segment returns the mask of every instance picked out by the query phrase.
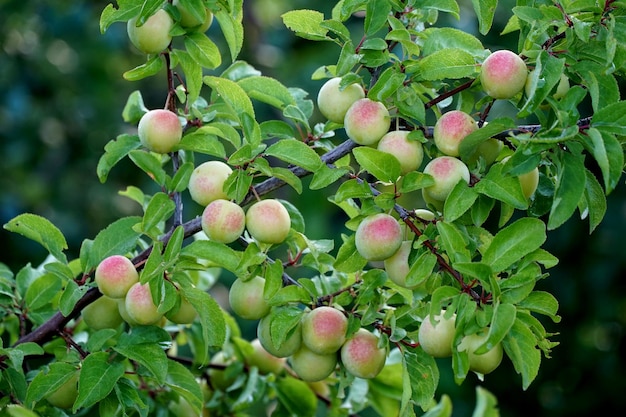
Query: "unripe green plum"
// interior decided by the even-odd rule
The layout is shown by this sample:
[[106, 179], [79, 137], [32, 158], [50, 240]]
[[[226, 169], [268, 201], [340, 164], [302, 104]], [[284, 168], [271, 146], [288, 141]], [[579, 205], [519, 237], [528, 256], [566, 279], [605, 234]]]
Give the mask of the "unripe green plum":
[[478, 145], [472, 154], [468, 157], [467, 162], [469, 164], [475, 164], [481, 157], [487, 167], [491, 165], [495, 162], [498, 157], [504, 146], [503, 142], [497, 139], [493, 138], [489, 138]]
[[485, 353], [478, 355], [474, 353], [487, 339], [487, 333], [483, 333], [481, 334], [473, 334], [463, 337], [457, 348], [458, 351], [467, 351], [468, 355], [470, 370], [482, 374], [487, 374], [493, 372], [501, 363], [503, 356], [503, 349], [501, 343], [497, 344]]
[[237, 204], [228, 200], [218, 199], [209, 203], [205, 208], [202, 215], [201, 222], [202, 229], [209, 239], [221, 243], [231, 243], [238, 239], [242, 234], [245, 228], [246, 217], [243, 209]]
[[193, 14], [180, 0], [175, 0], [171, 3], [179, 10], [181, 16], [180, 21], [180, 25], [184, 28], [203, 33], [209, 28], [213, 20], [213, 15], [208, 9], [204, 8], [201, 13], [201, 19]]
[[270, 374], [268, 373], [280, 374], [284, 369], [286, 362], [286, 357], [277, 357], [265, 350], [258, 338], [251, 341], [251, 344], [253, 349], [251, 354], [246, 357], [246, 361], [249, 366], [256, 366], [261, 374]]
[[460, 160], [456, 158], [448, 156], [443, 156], [432, 159], [425, 167], [423, 172], [430, 175], [434, 178], [435, 184], [423, 189], [424, 198], [429, 197], [440, 202], [444, 202], [452, 190], [459, 181], [464, 181], [469, 184], [470, 178], [469, 168]]
[[72, 407], [78, 396], [78, 382], [80, 371], [76, 371], [71, 377], [56, 390], [46, 396], [46, 400], [53, 406], [64, 409], [69, 409]]
[[435, 215], [432, 211], [425, 209], [416, 209], [415, 208], [414, 213], [416, 217], [425, 221], [432, 221], [435, 219]]
[[399, 249], [390, 257], [384, 260], [384, 267], [389, 279], [396, 284], [404, 288], [412, 289], [413, 287], [406, 285], [406, 279], [410, 269], [410, 265], [408, 263], [412, 245], [412, 241], [403, 241]]
[[182, 137], [182, 126], [176, 114], [168, 110], [162, 109], [157, 109], [149, 111], [143, 115], [138, 124], [138, 135], [142, 144], [151, 151], [164, 154], [170, 152], [180, 141]]
[[284, 358], [290, 356], [300, 349], [302, 342], [302, 326], [300, 321], [294, 329], [291, 334], [287, 336], [283, 343], [279, 346], [274, 343], [272, 339], [271, 328], [271, 315], [268, 315], [260, 319], [257, 329], [257, 336], [264, 349], [274, 356]]
[[112, 298], [124, 298], [129, 289], [140, 279], [137, 271], [131, 260], [121, 255], [113, 255], [102, 260], [96, 268], [95, 273], [95, 281], [101, 293]]
[[320, 381], [325, 379], [332, 374], [336, 367], [337, 363], [337, 353], [327, 354], [318, 354], [310, 350], [303, 344], [298, 351], [293, 354], [290, 359], [290, 364], [292, 369], [302, 381], [311, 382]]
[[151, 291], [148, 284], [142, 284], [138, 282], [131, 287], [125, 297], [125, 309], [130, 318], [139, 325], [151, 325], [159, 323], [164, 316], [158, 311], [158, 307], [153, 301]]
[[202, 417], [209, 416], [208, 410], [204, 409], [201, 414], [197, 413], [189, 403], [184, 397], [180, 396], [176, 402], [171, 402], [168, 406], [169, 411], [176, 417]]
[[137, 27], [138, 21], [138, 17], [131, 18], [127, 24], [127, 33], [132, 44], [138, 49], [144, 53], [149, 54], [158, 54], [167, 48], [173, 38], [169, 33], [173, 26], [174, 22], [170, 15], [164, 9], [160, 9], [147, 19], [143, 25]]
[[431, 321], [430, 315], [425, 317], [420, 326], [418, 333], [418, 340], [423, 350], [428, 354], [436, 358], [450, 357], [452, 354], [452, 344], [455, 332], [455, 321], [456, 315], [453, 314], [450, 318], [444, 318], [445, 310], [442, 310], [439, 314], [433, 317], [435, 324]]
[[317, 98], [317, 102], [320, 112], [329, 120], [336, 123], [343, 124], [346, 112], [354, 102], [365, 97], [364, 91], [361, 85], [355, 83], [347, 86], [342, 90], [340, 90], [341, 77], [334, 77], [325, 82], [320, 89]]
[[342, 312], [332, 307], [326, 306], [322, 306], [312, 310], [304, 315], [302, 319], [302, 341], [307, 348], [312, 351], [319, 354], [329, 354], [338, 351], [345, 341], [348, 324], [348, 319]]
[[389, 130], [391, 123], [389, 112], [383, 103], [372, 100], [368, 98], [363, 98], [354, 102], [347, 111], [344, 118], [344, 127], [347, 135], [351, 140], [360, 145], [375, 145]]
[[378, 337], [366, 329], [361, 328], [347, 340], [341, 349], [341, 360], [347, 372], [357, 377], [369, 379], [376, 377], [384, 367], [386, 359], [386, 349], [378, 347], [379, 339]]
[[528, 73], [527, 67], [524, 61], [516, 54], [508, 50], [499, 50], [491, 54], [486, 58], [481, 67], [480, 78], [483, 89], [487, 95], [495, 99], [507, 99], [511, 98], [523, 90], [525, 85]]
[[[558, 100], [566, 95], [570, 88], [569, 78], [563, 73], [560, 76], [559, 82], [552, 96], [553, 98]], [[532, 77], [536, 70], [537, 69], [533, 69], [533, 70], [529, 72], [525, 86], [525, 92], [528, 97], [530, 95], [531, 83]]]
[[442, 115], [437, 121], [434, 127], [433, 136], [436, 147], [444, 154], [450, 156], [459, 156], [459, 146], [462, 140], [467, 136], [478, 129], [476, 121], [468, 114], [462, 111], [456, 110], [452, 110]]
[[272, 199], [265, 199], [252, 204], [248, 209], [246, 213], [246, 227], [251, 236], [258, 241], [262, 243], [273, 244], [280, 244], [286, 239], [290, 231], [291, 225], [291, 221], [289, 213], [285, 207], [278, 200]]
[[357, 228], [355, 235], [355, 241], [356, 249], [362, 257], [369, 261], [382, 261], [390, 257], [400, 248], [403, 238], [402, 228], [395, 218], [385, 213], [378, 213], [367, 217], [363, 219]]
[[424, 153], [422, 144], [418, 141], [408, 139], [409, 131], [394, 130], [385, 134], [378, 143], [377, 149], [390, 154], [396, 157], [400, 164], [402, 174], [404, 175], [410, 172], [418, 169], [422, 162]]
[[124, 321], [119, 312], [118, 305], [118, 300], [103, 295], [84, 308], [81, 313], [83, 320], [88, 327], [95, 330], [99, 330], [107, 328], [117, 328]]
[[212, 387], [224, 391], [236, 380], [236, 376], [226, 372], [225, 368], [233, 362], [234, 358], [225, 356], [227, 355], [223, 351], [219, 351], [214, 355], [210, 361], [210, 365], [218, 365], [209, 368], [208, 373]]
[[178, 324], [190, 324], [194, 321], [198, 314], [193, 306], [186, 298], [181, 295], [180, 298], [180, 304], [176, 307], [166, 313], [166, 318], [172, 322]]
[[229, 199], [224, 189], [224, 184], [232, 172], [232, 170], [226, 163], [219, 161], [208, 161], [201, 164], [194, 169], [190, 177], [188, 187], [192, 200], [201, 205], [206, 206], [211, 202], [218, 199]]
[[263, 297], [265, 283], [265, 279], [259, 276], [257, 276], [249, 280], [244, 281], [238, 277], [233, 283], [229, 292], [229, 301], [232, 311], [240, 317], [244, 319], [257, 320], [269, 314], [271, 307]]
[[[518, 177], [522, 191], [526, 199], [530, 199], [535, 192], [538, 186], [539, 180], [539, 172], [538, 167], [536, 167], [529, 171], [522, 174], [518, 175]], [[510, 157], [508, 156], [502, 159], [501, 163], [505, 163]]]

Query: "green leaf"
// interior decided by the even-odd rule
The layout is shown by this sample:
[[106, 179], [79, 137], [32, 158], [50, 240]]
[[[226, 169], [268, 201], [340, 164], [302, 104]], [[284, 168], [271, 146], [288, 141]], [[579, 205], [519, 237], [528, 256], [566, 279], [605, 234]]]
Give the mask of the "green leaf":
[[296, 139], [284, 139], [276, 142], [265, 150], [266, 155], [275, 157], [291, 164], [302, 167], [308, 171], [313, 172], [321, 168], [323, 164], [318, 154], [306, 144]]
[[234, 199], [238, 203], [244, 200], [250, 190], [252, 184], [253, 176], [243, 169], [236, 169], [227, 179], [224, 184], [224, 190], [230, 198]]
[[368, 92], [368, 97], [381, 102], [395, 94], [398, 89], [403, 86], [403, 84], [406, 79], [406, 74], [402, 73], [396, 66], [390, 67], [383, 71], [378, 79]]
[[451, 262], [467, 262], [471, 260], [467, 239], [461, 231], [455, 224], [445, 221], [439, 221], [437, 224], [437, 229], [440, 235], [440, 244], [450, 258]]
[[108, 142], [104, 148], [105, 152], [99, 159], [97, 167], [97, 174], [101, 183], [105, 182], [111, 169], [131, 151], [140, 147], [141, 145], [138, 136], [134, 135], [122, 134], [115, 139]]
[[429, 409], [426, 413], [424, 413], [422, 417], [452, 417], [452, 402], [449, 396], [444, 393], [441, 398], [439, 403], [433, 407]]
[[359, 271], [368, 263], [358, 252], [355, 245], [355, 235], [351, 234], [344, 242], [339, 249], [336, 259], [333, 266], [338, 272], [350, 273]]
[[504, 270], [528, 254], [541, 247], [546, 239], [545, 225], [541, 220], [533, 218], [521, 218], [510, 225], [500, 230], [493, 239], [483, 255], [482, 262], [491, 266], [494, 272], [499, 272]]
[[145, 63], [123, 73], [123, 78], [128, 81], [138, 81], [145, 78], [152, 76], [158, 73], [163, 69], [164, 65], [163, 61], [159, 55], [155, 55], [150, 58]]
[[425, 251], [415, 259], [411, 265], [406, 277], [406, 283], [407, 287], [416, 287], [423, 283], [432, 274], [433, 270], [437, 263], [437, 256], [428, 250]]
[[496, 303], [493, 310], [493, 314], [489, 329], [488, 335], [484, 343], [475, 350], [475, 354], [480, 355], [487, 352], [493, 348], [504, 339], [513, 325], [516, 319], [516, 308], [514, 305], [505, 303]]
[[212, 241], [204, 240], [196, 240], [183, 248], [181, 252], [181, 256], [189, 256], [209, 261], [212, 265], [210, 266], [220, 266], [232, 272], [236, 272], [241, 258], [240, 254], [228, 246], [224, 244]]
[[226, 152], [222, 143], [218, 140], [216, 135], [220, 134], [221, 130], [213, 126], [203, 126], [188, 134], [184, 135], [182, 139], [177, 146], [177, 149], [182, 149], [223, 158], [226, 158]]
[[458, 29], [450, 27], [443, 27], [439, 28], [428, 28], [420, 34], [426, 38], [423, 42], [422, 49], [424, 55], [430, 55], [440, 50], [450, 48], [461, 49], [475, 56], [484, 54], [485, 49], [479, 39], [468, 33]]
[[434, 358], [426, 353], [421, 349], [413, 351], [406, 350], [403, 356], [403, 364], [405, 369], [403, 374], [403, 378], [409, 378], [411, 390], [411, 399], [419, 406], [423, 408], [430, 404], [434, 396], [439, 380], [439, 371]]
[[406, 193], [417, 190], [434, 185], [435, 183], [434, 178], [430, 175], [417, 171], [412, 171], [403, 176], [400, 182], [400, 185], [398, 189], [400, 193]]
[[587, 179], [585, 184], [584, 199], [581, 199], [581, 204], [584, 200], [583, 208], [579, 202], [579, 208], [582, 218], [589, 216], [589, 233], [591, 234], [601, 222], [606, 212], [607, 206], [606, 197], [600, 184], [592, 173], [586, 169], [586, 177]]
[[59, 309], [64, 316], [69, 316], [73, 309], [77, 301], [81, 299], [84, 294], [89, 290], [89, 287], [84, 285], [80, 286], [73, 280], [69, 280], [66, 284], [62, 294], [59, 300]]
[[59, 261], [66, 263], [67, 259], [62, 250], [69, 249], [66, 240], [63, 234], [57, 227], [44, 217], [35, 214], [27, 213], [18, 215], [2, 226], [7, 230], [19, 234], [40, 244], [52, 255]]
[[585, 169], [582, 156], [577, 156], [567, 152], [561, 152], [560, 158], [559, 171], [557, 178], [554, 200], [550, 211], [548, 223], [548, 230], [554, 230], [563, 224], [573, 213], [576, 209], [580, 200], [583, 196], [585, 190], [586, 178]]
[[[223, 345], [226, 335], [226, 325], [223, 313], [220, 307], [212, 296], [208, 293], [193, 287], [185, 287], [181, 288], [182, 295], [187, 299], [198, 313], [199, 318], [202, 328], [202, 338], [205, 346], [210, 347], [218, 347]], [[197, 352], [195, 360], [199, 363], [206, 364], [210, 358], [208, 349], [201, 352]]]
[[420, 60], [407, 65], [407, 72], [414, 74], [417, 80], [434, 81], [434, 80], [457, 79], [475, 76], [477, 71], [476, 61], [471, 54], [461, 49], [455, 48], [448, 48], [437, 51], [430, 55], [426, 56]]
[[202, 65], [192, 58], [188, 52], [176, 49], [172, 49], [171, 53], [173, 60], [179, 64], [185, 76], [185, 86], [188, 97], [188, 102], [193, 103], [198, 99], [202, 86]]
[[592, 127], [587, 130], [587, 135], [583, 136], [583, 142], [598, 164], [602, 174], [606, 194], [610, 194], [617, 185], [622, 173], [622, 168], [624, 164], [624, 155], [622, 151], [621, 145], [614, 135]]
[[167, 356], [162, 347], [154, 343], [136, 343], [128, 342], [124, 336], [126, 334], [122, 334], [117, 345], [113, 347], [114, 350], [129, 359], [138, 363], [144, 367], [149, 371], [159, 384], [163, 384], [167, 375], [168, 367], [168, 361]]
[[467, 160], [475, 151], [480, 144], [494, 136], [499, 134], [507, 130], [516, 128], [516, 124], [514, 120], [508, 117], [504, 117], [493, 120], [466, 136], [459, 144], [459, 152], [462, 159]]
[[204, 402], [202, 390], [194, 375], [183, 365], [172, 360], [168, 360], [168, 368], [166, 382], [167, 386], [187, 400], [187, 401], [198, 414], [201, 412]]
[[199, 32], [191, 32], [193, 33], [188, 33], [184, 40], [185, 47], [191, 58], [204, 68], [211, 69], [217, 68], [221, 63], [221, 55], [218, 47], [206, 34]]
[[518, 307], [527, 309], [530, 311], [548, 316], [556, 323], [560, 322], [561, 317], [557, 315], [559, 305], [557, 299], [550, 293], [542, 291], [534, 291], [518, 304]]
[[104, 34], [111, 24], [122, 21], [126, 21], [138, 15], [141, 9], [141, 3], [130, 0], [117, 0], [117, 8], [112, 4], [107, 5], [101, 14], [99, 26], [102, 34]]
[[194, 169], [194, 165], [192, 162], [188, 161], [179, 166], [171, 180], [167, 181], [167, 190], [170, 192], [181, 192], [185, 190], [189, 184], [189, 180]]
[[379, 180], [383, 182], [392, 183], [396, 181], [401, 175], [401, 169], [399, 161], [392, 155], [373, 148], [360, 146], [352, 150], [355, 159], [363, 169], [367, 171]]
[[479, 31], [482, 35], [486, 35], [491, 28], [493, 21], [498, 1], [499, 0], [472, 0], [472, 3], [479, 22]]
[[133, 150], [129, 152], [129, 158], [152, 179], [160, 186], [164, 186], [167, 176], [161, 164], [160, 158], [154, 154], [143, 150]]
[[312, 417], [316, 415], [317, 406], [318, 402], [315, 394], [306, 382], [300, 380], [287, 375], [276, 380], [276, 392], [280, 404], [286, 408], [290, 415], [302, 417]]
[[470, 209], [479, 196], [479, 195], [473, 188], [468, 186], [468, 184], [463, 181], [459, 181], [451, 191], [444, 204], [444, 217], [448, 222], [452, 222], [462, 216], [466, 211]]
[[39, 401], [60, 388], [64, 384], [72, 378], [78, 370], [76, 366], [65, 362], [52, 362], [49, 366], [46, 372], [45, 367], [41, 368], [41, 372], [37, 372], [28, 387], [25, 404], [27, 405], [31, 405]]
[[234, 16], [223, 9], [214, 12], [214, 16], [218, 22], [221, 28], [229, 48], [232, 62], [234, 62], [242, 49], [244, 37], [244, 33], [241, 15]]
[[123, 255], [135, 248], [140, 234], [133, 229], [133, 226], [142, 221], [141, 217], [135, 216], [121, 218], [115, 221], [99, 232], [96, 236], [92, 244], [89, 254], [88, 262], [82, 265], [85, 272], [89, 272], [104, 259], [113, 255]]
[[319, 169], [315, 171], [312, 179], [309, 185], [310, 190], [315, 190], [322, 189], [327, 187], [341, 178], [349, 172], [347, 168], [331, 168], [324, 164], [322, 164]]
[[[224, 78], [213, 76], [205, 76], [202, 81], [212, 88], [230, 107], [233, 111], [235, 115], [247, 114], [254, 119], [255, 117], [254, 109], [250, 99], [244, 90], [235, 82]], [[238, 119], [242, 120], [241, 115]]]
[[425, 0], [419, 3], [419, 8], [433, 9], [449, 13], [458, 19], [460, 18], [460, 9], [457, 0]]
[[364, 26], [366, 35], [370, 36], [379, 31], [387, 23], [387, 19], [391, 12], [391, 3], [387, 0], [371, 0], [367, 2]]
[[149, 235], [153, 227], [157, 227], [158, 224], [168, 219], [175, 212], [175, 204], [169, 196], [162, 192], [157, 192], [150, 200], [146, 208], [141, 225], [141, 230], [145, 233]]
[[497, 407], [497, 398], [491, 393], [483, 387], [477, 386], [476, 389], [476, 398], [477, 396], [476, 405], [472, 417], [499, 417], [500, 413]]
[[538, 374], [541, 360], [541, 353], [536, 347], [537, 341], [536, 337], [530, 329], [518, 318], [503, 341], [503, 347], [508, 357], [510, 358], [517, 373], [522, 375], [522, 386], [525, 391]]
[[502, 173], [502, 164], [495, 164], [490, 169], [486, 176], [481, 179], [474, 187], [475, 191], [503, 202], [517, 209], [524, 210], [528, 208], [528, 202], [522, 190], [519, 178]]
[[123, 363], [119, 362], [111, 361], [109, 353], [105, 352], [95, 352], [90, 354], [84, 359], [80, 373], [78, 387], [79, 394], [73, 407], [74, 411], [94, 405], [106, 397], [113, 389], [118, 380], [124, 375], [125, 369]]
[[286, 27], [293, 31], [296, 35], [306, 39], [315, 40], [327, 40], [331, 39], [327, 35], [327, 30], [321, 25], [324, 20], [324, 15], [320, 12], [312, 10], [294, 10], [283, 14], [281, 16]]
[[276, 80], [276, 79], [264, 76], [252, 76], [241, 79], [237, 82], [247, 93], [250, 97], [280, 109], [282, 109], [288, 105], [294, 105], [295, 101], [289, 90], [283, 84]]
[[137, 124], [141, 118], [148, 110], [144, 103], [143, 98], [139, 90], [134, 90], [129, 96], [123, 110], [122, 115], [123, 120], [127, 123], [133, 124]]
[[602, 108], [593, 114], [591, 125], [601, 131], [622, 136], [626, 136], [626, 101], [621, 101]]

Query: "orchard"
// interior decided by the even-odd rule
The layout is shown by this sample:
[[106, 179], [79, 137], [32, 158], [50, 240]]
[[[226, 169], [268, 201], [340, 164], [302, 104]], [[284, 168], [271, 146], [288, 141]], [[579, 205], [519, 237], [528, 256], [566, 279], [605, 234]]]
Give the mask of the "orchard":
[[[323, 48], [300, 86], [265, 72], [242, 57], [263, 45], [249, 4], [240, 0], [120, 0], [102, 6], [90, 27], [103, 37], [116, 33], [124, 46], [112, 52], [118, 61], [139, 57], [137, 65], [100, 76], [125, 85], [129, 94], [116, 98], [117, 133], [106, 139], [90, 172], [104, 187], [114, 178], [117, 191], [98, 200], [124, 200], [115, 218], [75, 245], [62, 226], [33, 209], [2, 221], [13, 242], [30, 241], [47, 255], [13, 268], [12, 258], [0, 262], [0, 416], [411, 416], [496, 415], [524, 404], [550, 362], [559, 359], [561, 321], [575, 321], [559, 309], [568, 294], [556, 290], [573, 284], [556, 280], [565, 263], [551, 252], [548, 239], [577, 224], [590, 238], [610, 221], [611, 197], [623, 190], [626, 101], [622, 100], [626, 60], [626, 5], [618, 1], [487, 1], [349, 0], [282, 9], [279, 24], [300, 48]], [[540, 390], [547, 416], [558, 390]], [[506, 47], [487, 42], [500, 35], [516, 40]], [[73, 190], [86, 198], [100, 191]], [[116, 172], [132, 170], [121, 184]], [[296, 58], [286, 64], [302, 70]]]

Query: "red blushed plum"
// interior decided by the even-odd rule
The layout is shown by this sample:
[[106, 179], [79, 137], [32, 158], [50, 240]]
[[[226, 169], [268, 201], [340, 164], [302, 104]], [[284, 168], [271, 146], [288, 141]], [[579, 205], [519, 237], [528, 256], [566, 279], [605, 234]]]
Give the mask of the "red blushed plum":
[[434, 178], [435, 184], [429, 187], [423, 188], [423, 194], [426, 199], [430, 198], [439, 202], [444, 202], [456, 184], [460, 181], [464, 181], [469, 184], [470, 178], [469, 168], [460, 160], [456, 158], [448, 156], [441, 156], [430, 161], [425, 167], [423, 172], [430, 175]]
[[391, 122], [389, 112], [383, 103], [374, 101], [368, 98], [365, 98], [355, 101], [345, 114], [344, 122], [344, 126], [347, 136], [356, 143], [360, 145], [375, 145], [389, 130]]
[[270, 374], [268, 373], [280, 374], [284, 369], [286, 361], [286, 358], [277, 357], [266, 351], [258, 339], [254, 339], [251, 343], [252, 347], [252, 353], [246, 357], [246, 363], [250, 366], [256, 366], [261, 374]]
[[300, 349], [291, 356], [290, 361], [291, 368], [298, 376], [301, 380], [308, 382], [314, 382], [323, 380], [332, 374], [336, 367], [337, 363], [337, 353], [327, 354], [318, 354], [310, 350], [303, 344]]
[[153, 302], [150, 288], [148, 284], [142, 284], [138, 282], [131, 287], [126, 295], [125, 302], [125, 308], [126, 312], [133, 321], [140, 325], [152, 325], [157, 323], [162, 320], [163, 315], [158, 312], [158, 306]]
[[419, 328], [418, 335], [418, 339], [421, 347], [426, 353], [436, 358], [448, 357], [452, 355], [452, 344], [455, 332], [455, 317], [454, 313], [450, 318], [444, 318], [445, 309], [439, 314], [433, 317], [432, 321], [430, 316], [425, 317]]
[[176, 114], [168, 110], [159, 109], [149, 111], [143, 115], [138, 124], [138, 135], [142, 144], [150, 150], [162, 154], [170, 152], [180, 141], [182, 137], [182, 126]]
[[462, 140], [468, 135], [478, 129], [476, 121], [467, 113], [457, 110], [452, 110], [442, 115], [437, 121], [434, 128], [433, 136], [436, 147], [443, 153], [450, 156], [459, 156], [459, 146]]
[[470, 370], [482, 374], [488, 374], [494, 371], [500, 364], [503, 358], [503, 349], [501, 343], [499, 343], [486, 352], [479, 355], [474, 352], [487, 340], [487, 332], [482, 333], [467, 335], [461, 341], [457, 347], [458, 351], [467, 351], [468, 355]]
[[348, 372], [356, 377], [368, 379], [376, 377], [384, 367], [386, 358], [386, 348], [378, 348], [379, 338], [366, 329], [361, 328], [351, 337], [344, 344], [341, 349], [341, 360], [345, 368]]
[[203, 206], [207, 206], [211, 202], [218, 199], [227, 199], [228, 197], [224, 189], [224, 184], [232, 172], [232, 170], [226, 163], [219, 161], [208, 161], [201, 164], [194, 169], [190, 177], [188, 188], [192, 199], [197, 203]]
[[397, 130], [386, 133], [381, 139], [377, 145], [378, 150], [391, 154], [399, 161], [401, 167], [401, 171], [403, 175], [418, 169], [422, 162], [423, 158], [423, 145], [418, 141], [408, 139], [409, 131], [401, 131]]
[[345, 341], [348, 324], [348, 320], [342, 312], [332, 307], [324, 306], [314, 309], [303, 316], [302, 323], [302, 342], [312, 351], [319, 354], [329, 354], [338, 351]]
[[206, 206], [203, 212], [201, 220], [201, 225], [203, 230], [209, 239], [221, 243], [232, 243], [240, 237], [245, 228], [245, 214], [242, 208], [237, 204], [227, 200], [219, 199], [213, 201]]
[[88, 327], [95, 330], [99, 330], [107, 328], [117, 328], [124, 321], [119, 312], [118, 305], [118, 300], [103, 295], [99, 298], [84, 308], [81, 313], [83, 320]]
[[174, 22], [170, 15], [164, 9], [160, 9], [146, 20], [144, 24], [138, 26], [138, 17], [131, 18], [127, 24], [127, 33], [132, 44], [140, 51], [147, 54], [158, 54], [167, 48], [172, 39], [169, 33], [173, 26]]
[[402, 228], [396, 219], [390, 215], [383, 213], [373, 215], [369, 216], [362, 220], [357, 229], [355, 235], [355, 241], [356, 249], [362, 257], [369, 261], [382, 261], [393, 255], [400, 247], [403, 239], [402, 234]]
[[269, 314], [271, 308], [263, 296], [265, 283], [265, 279], [259, 276], [257, 276], [249, 280], [244, 281], [238, 277], [232, 284], [229, 293], [229, 300], [230, 306], [234, 313], [242, 318], [252, 320], [257, 320]]
[[256, 202], [248, 208], [246, 215], [246, 227], [251, 236], [258, 241], [262, 243], [273, 244], [281, 244], [287, 237], [291, 227], [291, 221], [289, 213], [285, 207], [277, 200], [273, 199], [267, 199]]
[[95, 271], [95, 281], [101, 293], [112, 298], [124, 298], [129, 289], [139, 280], [139, 276], [132, 262], [126, 257], [119, 255], [113, 255], [100, 262]]
[[274, 356], [283, 358], [290, 356], [300, 349], [302, 342], [302, 326], [300, 321], [290, 334], [287, 335], [283, 343], [279, 345], [275, 344], [272, 338], [271, 327], [271, 315], [268, 315], [260, 319], [257, 329], [257, 336], [264, 349]]
[[516, 54], [511, 51], [505, 50], [501, 50], [492, 53], [486, 58], [481, 67], [480, 78], [482, 87], [486, 94], [495, 99], [508, 99], [513, 97], [524, 89], [528, 73], [527, 67], [524, 61]]
[[351, 84], [347, 86], [342, 90], [340, 89], [341, 77], [336, 77], [330, 79], [323, 84], [318, 93], [317, 102], [319, 110], [328, 120], [339, 124], [343, 124], [346, 112], [354, 102], [365, 97], [364, 89], [358, 84]]

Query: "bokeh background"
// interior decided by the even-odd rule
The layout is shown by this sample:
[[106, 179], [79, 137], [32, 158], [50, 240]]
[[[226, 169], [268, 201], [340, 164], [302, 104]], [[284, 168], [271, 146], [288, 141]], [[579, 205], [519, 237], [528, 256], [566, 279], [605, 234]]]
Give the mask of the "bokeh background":
[[[130, 92], [140, 90], [148, 108], [163, 107], [166, 86], [164, 76], [132, 83], [123, 80], [121, 73], [145, 61], [129, 44], [123, 23], [114, 24], [103, 36], [98, 29], [99, 14], [109, 1], [86, 1], [0, 0], [0, 221], [1, 225], [20, 213], [29, 212], [47, 217], [62, 230], [68, 240], [70, 257], [76, 255], [84, 238], [92, 238], [105, 226], [119, 217], [138, 213], [138, 206], [117, 194], [129, 185], [146, 186], [149, 180], [126, 160], [114, 168], [105, 184], [99, 182], [95, 169], [105, 144], [119, 134], [133, 128], [124, 123], [120, 114]], [[538, 288], [552, 292], [559, 299], [562, 322], [545, 324], [560, 344], [542, 364], [539, 376], [527, 391], [521, 391], [521, 380], [507, 362], [481, 384], [498, 396], [502, 416], [590, 416], [602, 409], [626, 412], [626, 350], [624, 346], [626, 315], [626, 187], [623, 181], [609, 197], [606, 219], [591, 236], [586, 222], [573, 218], [557, 231], [549, 233], [547, 249], [561, 260]], [[322, 81], [311, 81], [311, 73], [321, 65], [332, 63], [340, 51], [333, 45], [302, 40], [285, 30], [279, 15], [293, 8], [314, 8], [329, 16], [332, 0], [247, 0], [245, 4], [246, 45], [240, 57], [288, 86], [302, 87], [314, 97]], [[309, 222], [308, 228], [314, 238], [337, 235], [343, 224], [330, 204], [320, 204], [326, 197], [322, 192], [302, 195], [294, 202]], [[16, 272], [27, 263], [40, 264], [46, 253], [36, 244], [0, 229], [0, 261]], [[439, 390], [452, 396], [455, 416], [469, 416], [475, 402], [473, 374], [460, 388], [453, 383], [448, 364], [442, 361], [442, 382]], [[516, 34], [499, 36], [515, 4], [512, 0], [500, 1], [492, 33], [480, 39], [490, 48], [516, 49]], [[462, 20], [445, 18], [440, 22], [477, 34], [470, 0], [461, 0]], [[190, 203], [186, 204], [187, 219], [199, 214], [199, 208]], [[217, 27], [212, 28], [217, 43], [223, 42]]]

